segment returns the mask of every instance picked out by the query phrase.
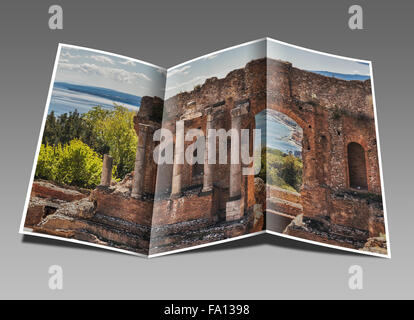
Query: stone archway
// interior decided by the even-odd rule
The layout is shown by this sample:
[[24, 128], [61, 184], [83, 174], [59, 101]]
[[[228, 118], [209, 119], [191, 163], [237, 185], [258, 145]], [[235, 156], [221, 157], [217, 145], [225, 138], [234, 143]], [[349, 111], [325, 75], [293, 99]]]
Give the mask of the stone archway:
[[[303, 149], [305, 145], [303, 137], [304, 130], [299, 124], [286, 114], [274, 109], [267, 108], [256, 114], [255, 119], [258, 127], [265, 127], [265, 135], [263, 149], [261, 153], [261, 158], [265, 157], [264, 163], [265, 167], [261, 169], [260, 173], [257, 177], [266, 182], [266, 193], [265, 198], [267, 218], [267, 223], [273, 231], [283, 232], [286, 226], [290, 224], [295, 217], [303, 213], [301, 192], [303, 181], [303, 163], [302, 161]], [[291, 112], [285, 112], [291, 114]]]
[[302, 156], [303, 168], [302, 177], [303, 175], [302, 186], [300, 193], [303, 194], [308, 184], [312, 184], [316, 178], [315, 164], [316, 158], [315, 150], [314, 121], [315, 116], [313, 112], [314, 107], [311, 105], [295, 105], [294, 103], [286, 104], [280, 104], [272, 101], [271, 97], [269, 95], [266, 104], [266, 108], [261, 108], [253, 103], [251, 109], [253, 116], [255, 116], [264, 110], [273, 110], [286, 116], [296, 123], [302, 130]]

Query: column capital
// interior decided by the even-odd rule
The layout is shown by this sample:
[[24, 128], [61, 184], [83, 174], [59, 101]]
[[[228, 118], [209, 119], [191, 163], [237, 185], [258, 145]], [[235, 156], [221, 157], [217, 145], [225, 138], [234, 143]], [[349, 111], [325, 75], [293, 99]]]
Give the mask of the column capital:
[[140, 123], [139, 122], [138, 127], [139, 132], [146, 133], [152, 129], [152, 126], [148, 125], [149, 124]]
[[204, 109], [204, 113], [207, 115], [211, 115], [213, 111], [213, 107], [210, 105], [208, 106]]
[[232, 109], [231, 108], [230, 113], [232, 118], [240, 117], [242, 114], [242, 109], [240, 107], [236, 107]]
[[239, 107], [241, 108], [243, 113], [248, 113], [249, 111], [250, 104], [250, 100], [247, 98], [245, 99], [239, 100], [235, 102], [235, 107]]
[[234, 104], [234, 108], [230, 110], [232, 118], [233, 117], [238, 117], [249, 113], [250, 106], [250, 102], [249, 99], [244, 99], [242, 100], [236, 101]]
[[205, 108], [204, 113], [205, 111], [205, 115], [207, 116], [207, 122], [212, 122], [213, 120], [213, 109], [210, 105], [209, 107]]

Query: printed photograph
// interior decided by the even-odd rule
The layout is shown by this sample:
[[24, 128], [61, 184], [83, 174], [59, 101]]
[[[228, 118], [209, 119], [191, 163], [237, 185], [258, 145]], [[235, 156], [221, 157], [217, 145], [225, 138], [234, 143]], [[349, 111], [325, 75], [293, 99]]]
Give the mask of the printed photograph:
[[133, 203], [131, 195], [133, 174], [136, 161], [138, 141], [137, 114], [142, 106], [156, 106], [161, 118], [162, 100], [164, 96], [166, 70], [140, 61], [95, 50], [60, 44], [51, 87], [50, 98], [48, 102], [36, 160], [24, 224], [24, 233], [48, 235], [100, 245], [136, 253], [147, 254], [148, 250], [151, 221], [146, 215], [152, 213], [152, 200], [146, 200], [139, 204]]
[[60, 45], [36, 159], [24, 223], [24, 233], [52, 236], [152, 257], [227, 241], [267, 232], [276, 235], [326, 246], [387, 257], [389, 252], [371, 68], [370, 62], [330, 55], [267, 39], [261, 39], [206, 55], [173, 67], [168, 70], [136, 60], [99, 51], [66, 45]]
[[[266, 110], [266, 40], [261, 40], [211, 54], [177, 66], [167, 70], [166, 97], [163, 116], [162, 128], [174, 134], [167, 139], [175, 151], [173, 163], [158, 164], [158, 169], [153, 216], [150, 249], [151, 255], [237, 238], [265, 231], [264, 201], [258, 200], [258, 196], [266, 196], [264, 185], [255, 185], [254, 170], [247, 175], [244, 171], [260, 163], [260, 142], [265, 140], [266, 124], [261, 122], [261, 128], [257, 127], [255, 115]], [[247, 134], [245, 142], [236, 140], [229, 134], [232, 130], [240, 137], [244, 129]], [[197, 132], [206, 137], [204, 143], [197, 144], [198, 139]], [[185, 161], [181, 161], [179, 151], [184, 150]], [[253, 129], [262, 129], [259, 135], [255, 136]], [[209, 157], [210, 148], [203, 149], [202, 145], [213, 146]], [[233, 161], [232, 156], [238, 154], [237, 161]], [[206, 135], [215, 130], [216, 136]], [[248, 160], [243, 160], [243, 154], [247, 156]], [[246, 147], [243, 152], [241, 145]]]
[[268, 127], [265, 148], [261, 151], [265, 168], [259, 178], [266, 183], [266, 214], [267, 229], [290, 237], [387, 256], [388, 250], [386, 223], [382, 193], [381, 176], [370, 63], [316, 52], [270, 40], [267, 44], [267, 109], [266, 120]]

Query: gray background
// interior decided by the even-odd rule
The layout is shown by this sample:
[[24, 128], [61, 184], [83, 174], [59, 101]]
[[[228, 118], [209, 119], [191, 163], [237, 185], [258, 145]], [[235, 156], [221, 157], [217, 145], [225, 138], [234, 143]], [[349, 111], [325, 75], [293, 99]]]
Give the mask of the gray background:
[[[136, 1], [92, 1], [75, 3], [67, 1], [15, 1], [1, 1], [0, 8], [0, 160], [1, 176], [0, 191], [0, 297], [5, 298], [409, 298], [413, 298], [414, 272], [413, 236], [414, 216], [412, 208], [414, 174], [412, 169], [413, 149], [413, 52], [414, 2], [410, 1], [228, 1], [149, 1], [141, 4]], [[374, 61], [375, 84], [393, 260], [345, 253], [266, 235], [209, 248], [148, 260], [114, 252], [32, 237], [22, 237], [18, 231], [55, 57], [58, 42], [80, 45], [121, 54], [168, 67], [216, 50], [266, 36], [325, 52]], [[362, 4], [364, 11], [364, 30], [352, 31], [347, 27], [348, 7], [355, 3]], [[364, 267], [364, 290], [354, 292], [348, 288], [348, 267], [355, 263]], [[52, 4], [62, 4], [64, 13], [64, 29], [59, 31], [48, 30], [48, 7]], [[53, 264], [62, 265], [64, 272], [64, 287], [61, 292], [48, 289], [48, 267]]]

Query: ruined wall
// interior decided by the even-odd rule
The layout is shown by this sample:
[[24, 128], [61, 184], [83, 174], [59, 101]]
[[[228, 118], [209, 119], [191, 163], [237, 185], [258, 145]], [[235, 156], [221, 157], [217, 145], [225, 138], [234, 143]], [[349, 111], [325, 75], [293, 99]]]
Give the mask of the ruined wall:
[[129, 192], [125, 193], [120, 192], [114, 187], [99, 187], [93, 191], [91, 198], [96, 204], [95, 211], [101, 214], [126, 221], [145, 226], [150, 227], [151, 225], [153, 206], [153, 201], [149, 200], [142, 200], [131, 197]]
[[153, 196], [155, 192], [157, 166], [153, 159], [153, 152], [158, 143], [153, 140], [153, 135], [155, 131], [161, 127], [162, 113], [164, 104], [163, 100], [157, 97], [153, 97], [143, 96], [141, 102], [139, 111], [134, 118], [134, 128], [138, 137], [138, 145], [140, 145], [140, 140], [146, 139], [143, 147], [144, 153], [143, 158], [144, 162], [138, 173], [143, 174], [138, 178], [143, 180], [143, 194]]
[[175, 200], [167, 200], [159, 201], [155, 207], [154, 213], [154, 217], [152, 221], [154, 227], [189, 221], [193, 220], [204, 219], [210, 221], [212, 220], [211, 215], [216, 212], [215, 206], [217, 203], [217, 198], [211, 194], [200, 196], [195, 193], [187, 195]]
[[37, 224], [43, 219], [49, 215], [54, 213], [61, 205], [68, 202], [72, 202], [86, 198], [89, 196], [89, 191], [74, 187], [64, 187], [52, 182], [39, 180], [33, 182], [31, 192], [30, 200], [25, 222], [25, 227], [32, 227]]
[[[372, 213], [364, 207], [364, 203], [357, 196], [347, 201], [339, 201], [335, 195], [350, 189], [348, 157], [348, 145], [352, 142], [360, 144], [365, 152], [368, 193], [381, 194], [381, 186], [379, 173], [378, 154], [375, 129], [374, 113], [370, 81], [348, 81], [332, 78], [293, 68], [291, 64], [273, 60], [268, 60], [267, 64], [268, 82], [268, 94], [267, 107], [284, 113], [297, 122], [303, 128], [303, 184], [301, 192], [304, 214], [309, 217], [324, 216], [331, 217], [334, 223], [340, 223], [358, 228], [368, 229], [367, 222]], [[358, 218], [349, 213], [357, 211]], [[354, 209], [363, 206], [361, 210]], [[337, 219], [339, 213], [342, 219]]]
[[[190, 92], [181, 93], [165, 101], [163, 127], [174, 130], [176, 121], [181, 120], [185, 121], [185, 130], [192, 128], [200, 128], [205, 132], [208, 114], [213, 114], [214, 127], [229, 130], [232, 125], [231, 110], [241, 105], [247, 105], [247, 113], [241, 117], [241, 128], [255, 128], [254, 116], [266, 108], [282, 112], [294, 120], [303, 130], [303, 185], [301, 191], [301, 203], [305, 216], [312, 217], [322, 216], [331, 217], [336, 222], [359, 228], [367, 229], [372, 210], [357, 212], [358, 218], [349, 213], [352, 207], [365, 206], [359, 196], [351, 196], [352, 200], [341, 201], [336, 198], [345, 191], [350, 190], [348, 158], [348, 144], [352, 142], [360, 144], [365, 151], [367, 183], [366, 193], [381, 195], [381, 190], [375, 129], [374, 114], [370, 81], [348, 81], [327, 77], [295, 68], [290, 63], [269, 59], [258, 59], [247, 64], [245, 68], [232, 71], [224, 79], [210, 78]], [[230, 165], [214, 165], [214, 187], [220, 189], [218, 211], [225, 209], [225, 202], [229, 201]], [[173, 165], [159, 168], [157, 187], [168, 197], [172, 187], [173, 175]], [[246, 209], [254, 204], [254, 177], [240, 177], [241, 193]], [[181, 172], [181, 190], [185, 191], [200, 184], [201, 178], [195, 179], [193, 175], [193, 166], [185, 164]], [[377, 209], [376, 214], [380, 214], [381, 209]], [[352, 190], [358, 193], [362, 190]]]
[[[233, 126], [231, 111], [240, 106], [240, 129], [251, 129], [255, 128], [254, 114], [266, 108], [266, 64], [259, 60], [248, 63], [245, 68], [232, 71], [224, 79], [211, 78], [191, 92], [185, 92], [177, 95], [165, 101], [163, 121], [162, 127], [175, 132], [175, 123], [180, 120], [184, 121], [185, 134], [191, 129], [200, 129], [207, 132], [207, 119], [210, 115], [211, 128], [229, 130]], [[230, 152], [231, 144], [227, 143], [227, 164], [219, 164], [219, 157], [217, 153], [216, 164], [211, 166], [212, 176], [212, 182], [217, 203], [215, 213], [210, 217], [213, 221], [223, 217], [223, 213], [226, 209], [226, 205], [230, 197]], [[163, 214], [165, 206], [164, 199], [169, 198], [173, 188], [174, 170], [173, 165], [163, 165], [158, 167], [156, 198], [162, 199], [154, 204], [154, 219]], [[181, 198], [191, 201], [186, 195], [187, 191], [203, 185], [204, 168], [189, 164], [185, 161], [184, 165], [179, 169]], [[237, 183], [241, 188], [238, 196], [245, 211], [255, 204], [254, 193], [254, 176], [243, 176], [239, 175]], [[193, 212], [205, 212], [205, 205], [201, 200], [198, 204], [193, 204], [199, 208], [192, 207]], [[251, 137], [250, 146], [250, 152], [253, 156], [253, 137]], [[172, 218], [167, 222], [174, 223], [177, 218]], [[185, 149], [193, 142], [185, 142]], [[219, 147], [217, 140], [216, 151]], [[194, 174], [196, 169], [199, 174]], [[180, 207], [186, 207], [183, 203]]]

